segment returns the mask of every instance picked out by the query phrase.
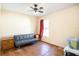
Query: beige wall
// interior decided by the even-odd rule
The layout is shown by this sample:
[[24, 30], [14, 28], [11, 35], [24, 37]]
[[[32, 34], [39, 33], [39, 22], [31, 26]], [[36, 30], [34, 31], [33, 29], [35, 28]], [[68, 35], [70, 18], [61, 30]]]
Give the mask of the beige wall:
[[[0, 20], [1, 18], [1, 3], [0, 5]], [[0, 49], [1, 47], [1, 39], [0, 41]]]
[[66, 41], [68, 37], [75, 36], [79, 36], [79, 6], [73, 6], [75, 7], [68, 8], [61, 11], [58, 11], [49, 15], [42, 17], [39, 19], [44, 18], [44, 20], [49, 20], [49, 37], [46, 39], [41, 39], [44, 41], [49, 43], [54, 44], [61, 47], [65, 47], [67, 42]]
[[3, 10], [3, 13], [0, 17], [1, 18], [0, 21], [0, 37], [3, 36], [8, 36], [20, 34], [34, 33], [36, 33], [36, 29], [37, 21], [36, 17], [32, 16], [28, 16], [23, 14], [18, 13], [5, 10]]

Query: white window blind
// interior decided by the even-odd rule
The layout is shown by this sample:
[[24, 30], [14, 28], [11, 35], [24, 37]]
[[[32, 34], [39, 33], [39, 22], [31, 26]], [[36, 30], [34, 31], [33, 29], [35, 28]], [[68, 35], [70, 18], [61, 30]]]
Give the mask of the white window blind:
[[48, 37], [49, 35], [49, 24], [48, 20], [44, 20], [44, 28], [43, 37]]

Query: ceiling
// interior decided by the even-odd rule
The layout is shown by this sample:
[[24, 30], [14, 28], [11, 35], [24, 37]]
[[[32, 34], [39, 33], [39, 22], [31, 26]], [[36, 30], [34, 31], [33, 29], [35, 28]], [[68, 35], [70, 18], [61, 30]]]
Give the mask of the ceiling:
[[0, 8], [4, 8], [3, 9], [15, 12], [17, 12], [29, 15], [36, 16], [42, 16], [50, 14], [63, 9], [71, 7], [77, 4], [74, 3], [38, 3], [38, 7], [42, 6], [43, 8], [44, 6], [44, 13], [36, 13], [33, 11], [32, 10], [30, 7], [31, 5], [32, 7], [34, 3], [2, 3], [1, 5], [0, 3]]

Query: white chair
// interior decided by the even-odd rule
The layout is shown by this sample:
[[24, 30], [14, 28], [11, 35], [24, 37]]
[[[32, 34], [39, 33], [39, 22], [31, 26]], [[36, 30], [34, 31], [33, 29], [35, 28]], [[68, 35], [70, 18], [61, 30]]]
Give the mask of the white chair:
[[79, 56], [79, 50], [73, 49], [68, 46], [64, 48], [64, 55], [67, 56]]

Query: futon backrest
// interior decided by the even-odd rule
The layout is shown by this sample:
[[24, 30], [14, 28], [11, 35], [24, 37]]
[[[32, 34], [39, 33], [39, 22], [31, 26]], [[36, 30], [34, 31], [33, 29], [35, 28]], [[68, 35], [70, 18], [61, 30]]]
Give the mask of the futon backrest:
[[18, 35], [14, 35], [14, 38], [17, 42], [19, 40], [30, 39], [34, 38], [34, 34], [33, 33], [31, 34], [24, 34]]

